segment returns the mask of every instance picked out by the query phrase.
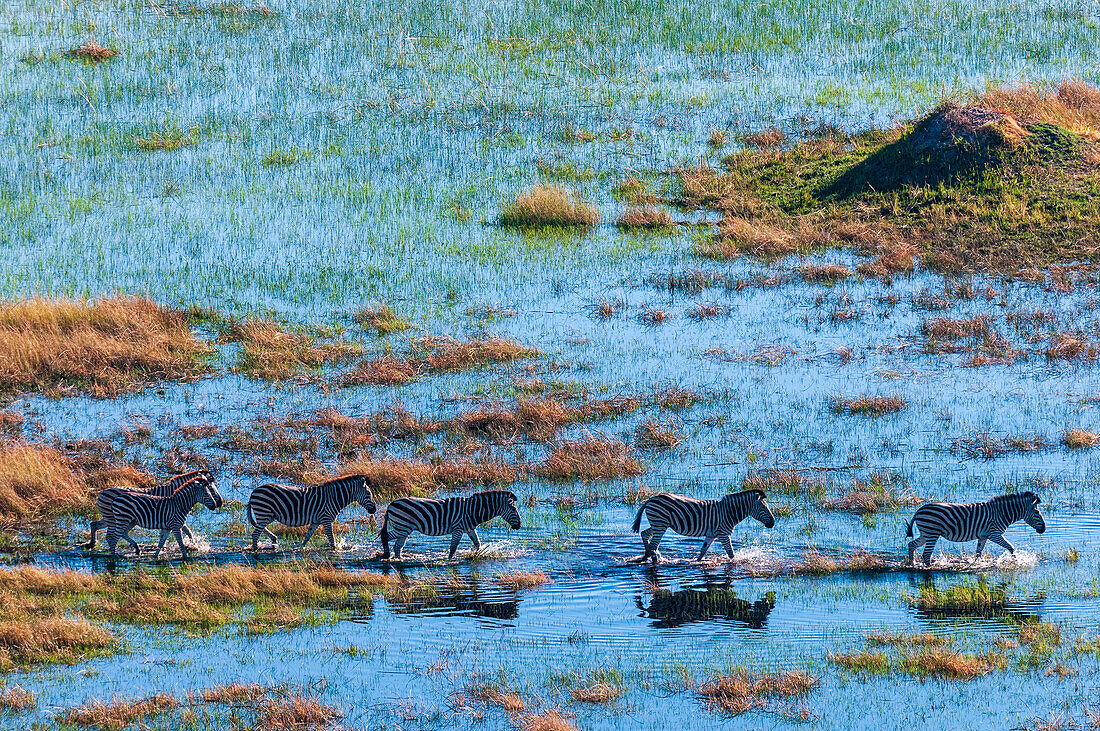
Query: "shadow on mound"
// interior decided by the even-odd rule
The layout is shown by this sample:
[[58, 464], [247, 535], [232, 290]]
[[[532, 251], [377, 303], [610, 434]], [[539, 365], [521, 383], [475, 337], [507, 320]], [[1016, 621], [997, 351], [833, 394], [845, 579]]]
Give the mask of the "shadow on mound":
[[703, 589], [685, 589], [674, 591], [657, 588], [652, 591], [651, 600], [647, 606], [642, 595], [637, 596], [635, 600], [637, 606], [645, 616], [653, 620], [652, 625], [657, 628], [671, 628], [694, 622], [720, 620], [734, 620], [754, 629], [762, 628], [766, 623], [769, 614], [775, 605], [774, 592], [768, 592], [762, 599], [752, 602], [739, 598], [735, 591], [725, 586], [708, 586]]
[[920, 120], [902, 137], [882, 147], [846, 171], [820, 191], [822, 197], [846, 198], [869, 192], [888, 192], [911, 186], [935, 186], [965, 179], [979, 179], [991, 170], [1017, 163], [1052, 161], [1079, 151], [1085, 139], [1056, 124], [1038, 123], [1023, 126], [1011, 115], [989, 109], [946, 102]]

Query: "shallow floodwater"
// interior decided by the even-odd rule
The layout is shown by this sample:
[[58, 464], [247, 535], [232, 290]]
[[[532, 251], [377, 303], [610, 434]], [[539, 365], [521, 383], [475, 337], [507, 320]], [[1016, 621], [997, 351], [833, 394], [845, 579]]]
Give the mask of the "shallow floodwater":
[[[834, 3], [367, 3], [288, 0], [264, 6], [15, 0], [0, 10], [0, 293], [7, 297], [138, 292], [170, 305], [215, 307], [230, 315], [269, 315], [293, 324], [341, 326], [371, 352], [403, 348], [402, 334], [380, 341], [355, 328], [350, 315], [366, 304], [386, 303], [416, 324], [412, 334], [501, 335], [541, 349], [536, 362], [422, 379], [404, 387], [325, 388], [305, 383], [266, 384], [228, 373], [233, 346], [224, 346], [214, 377], [115, 399], [23, 397], [7, 407], [27, 415], [26, 436], [45, 441], [108, 440], [117, 454], [162, 475], [188, 454], [216, 461], [222, 495], [241, 502], [267, 477], [250, 473], [250, 458], [224, 446], [221, 431], [332, 407], [356, 417], [399, 404], [415, 414], [443, 419], [482, 403], [511, 403], [519, 377], [584, 386], [599, 396], [694, 388], [705, 398], [682, 412], [647, 407], [633, 415], [568, 429], [561, 436], [605, 435], [633, 443], [635, 427], [648, 417], [672, 422], [684, 441], [668, 451], [635, 450], [647, 467], [641, 478], [594, 484], [519, 481], [524, 528], [512, 532], [499, 522], [482, 530], [483, 551], [447, 561], [445, 539], [412, 536], [403, 563], [381, 563], [375, 533], [357, 522], [340, 552], [247, 553], [238, 511], [199, 512], [191, 522], [205, 543], [191, 565], [316, 560], [432, 581], [439, 595], [426, 604], [365, 597], [305, 628], [252, 637], [233, 625], [209, 636], [120, 625], [128, 651], [105, 659], [11, 673], [5, 680], [38, 693], [38, 709], [0, 717], [0, 728], [23, 728], [90, 700], [190, 692], [233, 681], [292, 684], [343, 710], [346, 728], [511, 728], [505, 712], [457, 701], [469, 685], [489, 678], [521, 694], [533, 709], [563, 709], [581, 729], [742, 728], [1012, 728], [1059, 716], [1086, 724], [1100, 659], [1073, 646], [1100, 633], [1100, 502], [1095, 450], [1068, 450], [1060, 441], [1065, 428], [1100, 429], [1100, 375], [1092, 363], [1048, 361], [1042, 353], [1054, 332], [1100, 333], [1095, 284], [1065, 290], [978, 276], [961, 284], [922, 270], [887, 283], [856, 278], [830, 287], [802, 282], [794, 268], [807, 261], [703, 263], [689, 253], [706, 229], [687, 225], [668, 235], [623, 235], [611, 223], [624, 206], [610, 192], [628, 174], [665, 190], [676, 164], [721, 164], [706, 140], [715, 128], [737, 135], [777, 125], [794, 138], [824, 123], [852, 131], [911, 117], [947, 92], [1020, 79], [1096, 78], [1100, 15], [1095, 3], [852, 2]], [[887, 470], [912, 498], [975, 501], [1013, 488], [1039, 491], [1049, 530], [1040, 536], [1020, 523], [1007, 532], [1017, 554], [942, 543], [931, 571], [903, 567], [909, 505], [864, 518], [825, 506], [852, 481]], [[718, 548], [699, 563], [698, 541], [666, 536], [659, 566], [642, 565], [628, 492], [639, 487], [713, 497], [737, 488], [750, 472], [793, 469], [826, 482], [822, 493], [771, 491], [768, 500], [781, 513], [771, 531], [748, 519], [736, 529], [733, 561]], [[953, 637], [955, 650], [982, 654], [1035, 621], [1061, 624], [1063, 642], [1046, 665], [1024, 668], [1013, 650], [1005, 666], [970, 682], [853, 674], [829, 663], [829, 655], [863, 648], [870, 633], [926, 632]], [[502, 204], [540, 180], [575, 188], [598, 203], [604, 223], [585, 233], [516, 233], [493, 224]], [[712, 676], [735, 669], [807, 671], [820, 681], [807, 696], [734, 718], [707, 708], [695, 691]], [[962, 367], [968, 355], [924, 352], [923, 321], [989, 315], [1020, 355], [1012, 364]], [[992, 616], [938, 616], [910, 603], [927, 581], [945, 589], [982, 578], [1007, 590], [1009, 605]], [[130, 571], [143, 562], [81, 551], [87, 528], [74, 522], [72, 545], [29, 560], [87, 571]], [[564, 678], [619, 673], [625, 693], [606, 708], [573, 702]], [[809, 554], [842, 560], [864, 551], [882, 560], [880, 570], [819, 576], [790, 574]], [[876, 418], [833, 413], [831, 397], [899, 395], [908, 408]], [[651, 280], [695, 268], [746, 284], [668, 291]], [[92, 37], [123, 52], [96, 67], [68, 60], [64, 50]], [[1038, 449], [986, 456], [973, 447], [975, 439], [1037, 438]], [[538, 461], [548, 446], [524, 441], [486, 448], [501, 459]], [[552, 582], [525, 591], [502, 589], [492, 577], [537, 569]], [[159, 136], [187, 140], [177, 151], [145, 151], [135, 141]], [[729, 315], [696, 322], [686, 313], [704, 301], [727, 306]], [[374, 457], [410, 457], [426, 445], [394, 442], [375, 450]], [[625, 307], [609, 321], [592, 317], [593, 303], [618, 297]], [[1009, 314], [1042, 312], [1052, 316], [1030, 330], [1013, 326]], [[646, 306], [668, 312], [666, 323], [650, 328], [638, 319]], [[181, 426], [217, 426], [214, 438], [186, 438]], [[855, 267], [860, 258], [837, 252], [821, 258]], [[123, 437], [135, 425], [151, 430], [141, 441]], [[334, 468], [338, 455], [321, 448], [317, 458]], [[277, 151], [297, 162], [264, 164]], [[1050, 674], [1055, 661], [1077, 675]]]

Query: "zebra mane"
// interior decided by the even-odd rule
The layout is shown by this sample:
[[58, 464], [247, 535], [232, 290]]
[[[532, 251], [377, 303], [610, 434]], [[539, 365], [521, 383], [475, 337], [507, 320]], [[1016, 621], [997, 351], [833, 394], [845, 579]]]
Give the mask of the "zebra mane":
[[365, 475], [357, 473], [353, 473], [328, 480], [318, 484], [314, 487], [322, 487], [340, 482], [354, 480], [358, 480], [370, 486], [371, 482], [370, 478]]
[[1016, 518], [1019, 519], [1027, 513], [1028, 508], [1039, 501], [1038, 495], [1031, 491], [1026, 491], [1022, 493], [1009, 493], [993, 497], [989, 501], [990, 504], [1014, 509], [1014, 515], [1021, 516]]
[[751, 489], [749, 490], [744, 490], [735, 493], [731, 492], [726, 494], [723, 499], [727, 499], [742, 495], [746, 496], [755, 494], [760, 499], [764, 499], [766, 495], [764, 490], [756, 489]]
[[189, 488], [194, 484], [199, 483], [205, 486], [209, 483], [204, 475], [197, 475], [184, 482], [174, 490], [171, 496], [174, 496]]

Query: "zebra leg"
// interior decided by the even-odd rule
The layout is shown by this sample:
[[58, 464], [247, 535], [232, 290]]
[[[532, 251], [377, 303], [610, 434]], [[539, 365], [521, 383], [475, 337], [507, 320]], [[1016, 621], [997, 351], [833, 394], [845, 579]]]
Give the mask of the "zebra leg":
[[401, 559], [401, 552], [408, 537], [408, 534], [404, 534], [394, 539], [394, 559]]
[[977, 560], [981, 558], [983, 554], [987, 540], [987, 537], [979, 537], [976, 551], [975, 560]]
[[191, 530], [184, 524], [182, 527], [182, 532], [192, 544], [195, 545], [195, 541], [194, 536]]
[[186, 560], [188, 556], [186, 547], [183, 540], [182, 533], [181, 529], [178, 528], [173, 531], [178, 544], [180, 548], [183, 560]]
[[924, 540], [926, 540], [922, 556], [922, 560], [926, 566], [930, 566], [932, 553], [939, 536], [930, 536]]
[[161, 552], [166, 542], [167, 538], [169, 534], [169, 530], [163, 528], [160, 533], [160, 538], [159, 543], [154, 555], [154, 561], [158, 560]]
[[709, 550], [711, 545], [715, 539], [714, 537], [708, 536], [704, 539], [698, 558], [697, 556], [697, 561], [701, 561], [705, 556]]
[[916, 549], [925, 543], [927, 540], [926, 536], [920, 535], [908, 543], [908, 563], [912, 566], [914, 563]]
[[458, 530], [453, 533], [450, 542], [448, 558], [453, 559], [456, 553], [460, 541], [464, 531]]
[[480, 550], [481, 544], [476, 528], [475, 528], [467, 532], [471, 540], [473, 547], [475, 551]]
[[89, 550], [95, 549], [96, 540], [96, 536], [99, 529], [103, 527], [105, 520], [99, 520], [97, 521], [92, 521], [90, 525], [90, 538], [88, 543], [84, 547]]
[[330, 544], [330, 549], [336, 551], [336, 544], [334, 539], [333, 526], [331, 522], [327, 523], [323, 526], [328, 539]]
[[1003, 535], [999, 535], [995, 536], [990, 536], [989, 540], [1005, 548], [1010, 554], [1014, 554], [1014, 547], [1008, 541], [1004, 539]]
[[651, 557], [654, 564], [658, 561], [660, 556], [659, 551], [659, 546], [666, 529], [664, 528], [653, 530], [649, 543], [647, 555]]
[[734, 558], [734, 554], [730, 536], [729, 535], [718, 538], [719, 542], [722, 547], [726, 552], [728, 556], [731, 560]]
[[[131, 522], [122, 530], [118, 534], [118, 536], [125, 539], [135, 550], [135, 555], [140, 556], [141, 554], [141, 548], [137, 541], [132, 538], [129, 533], [135, 526], [137, 522]], [[116, 538], [116, 544], [118, 539]]]
[[319, 524], [316, 523], [312, 524], [303, 541], [298, 547], [299, 551], [307, 545], [311, 539], [313, 535], [319, 526]]
[[650, 537], [653, 531], [652, 527], [644, 529], [640, 533], [641, 539], [643, 543], [644, 551], [644, 555], [643, 559], [649, 557], [651, 551], [650, 548]]

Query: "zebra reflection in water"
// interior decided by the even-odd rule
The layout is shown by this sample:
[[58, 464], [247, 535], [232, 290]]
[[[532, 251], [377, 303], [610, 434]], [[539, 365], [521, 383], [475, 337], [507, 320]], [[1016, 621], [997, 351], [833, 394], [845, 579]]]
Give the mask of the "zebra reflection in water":
[[707, 583], [704, 587], [688, 588], [672, 591], [654, 586], [650, 592], [650, 601], [646, 605], [644, 593], [635, 597], [636, 605], [643, 615], [653, 620], [652, 625], [657, 628], [671, 628], [694, 622], [702, 622], [720, 620], [730, 620], [742, 623], [753, 629], [763, 628], [770, 612], [775, 606], [774, 592], [767, 592], [764, 597], [753, 602], [739, 598], [728, 581], [718, 585]]

